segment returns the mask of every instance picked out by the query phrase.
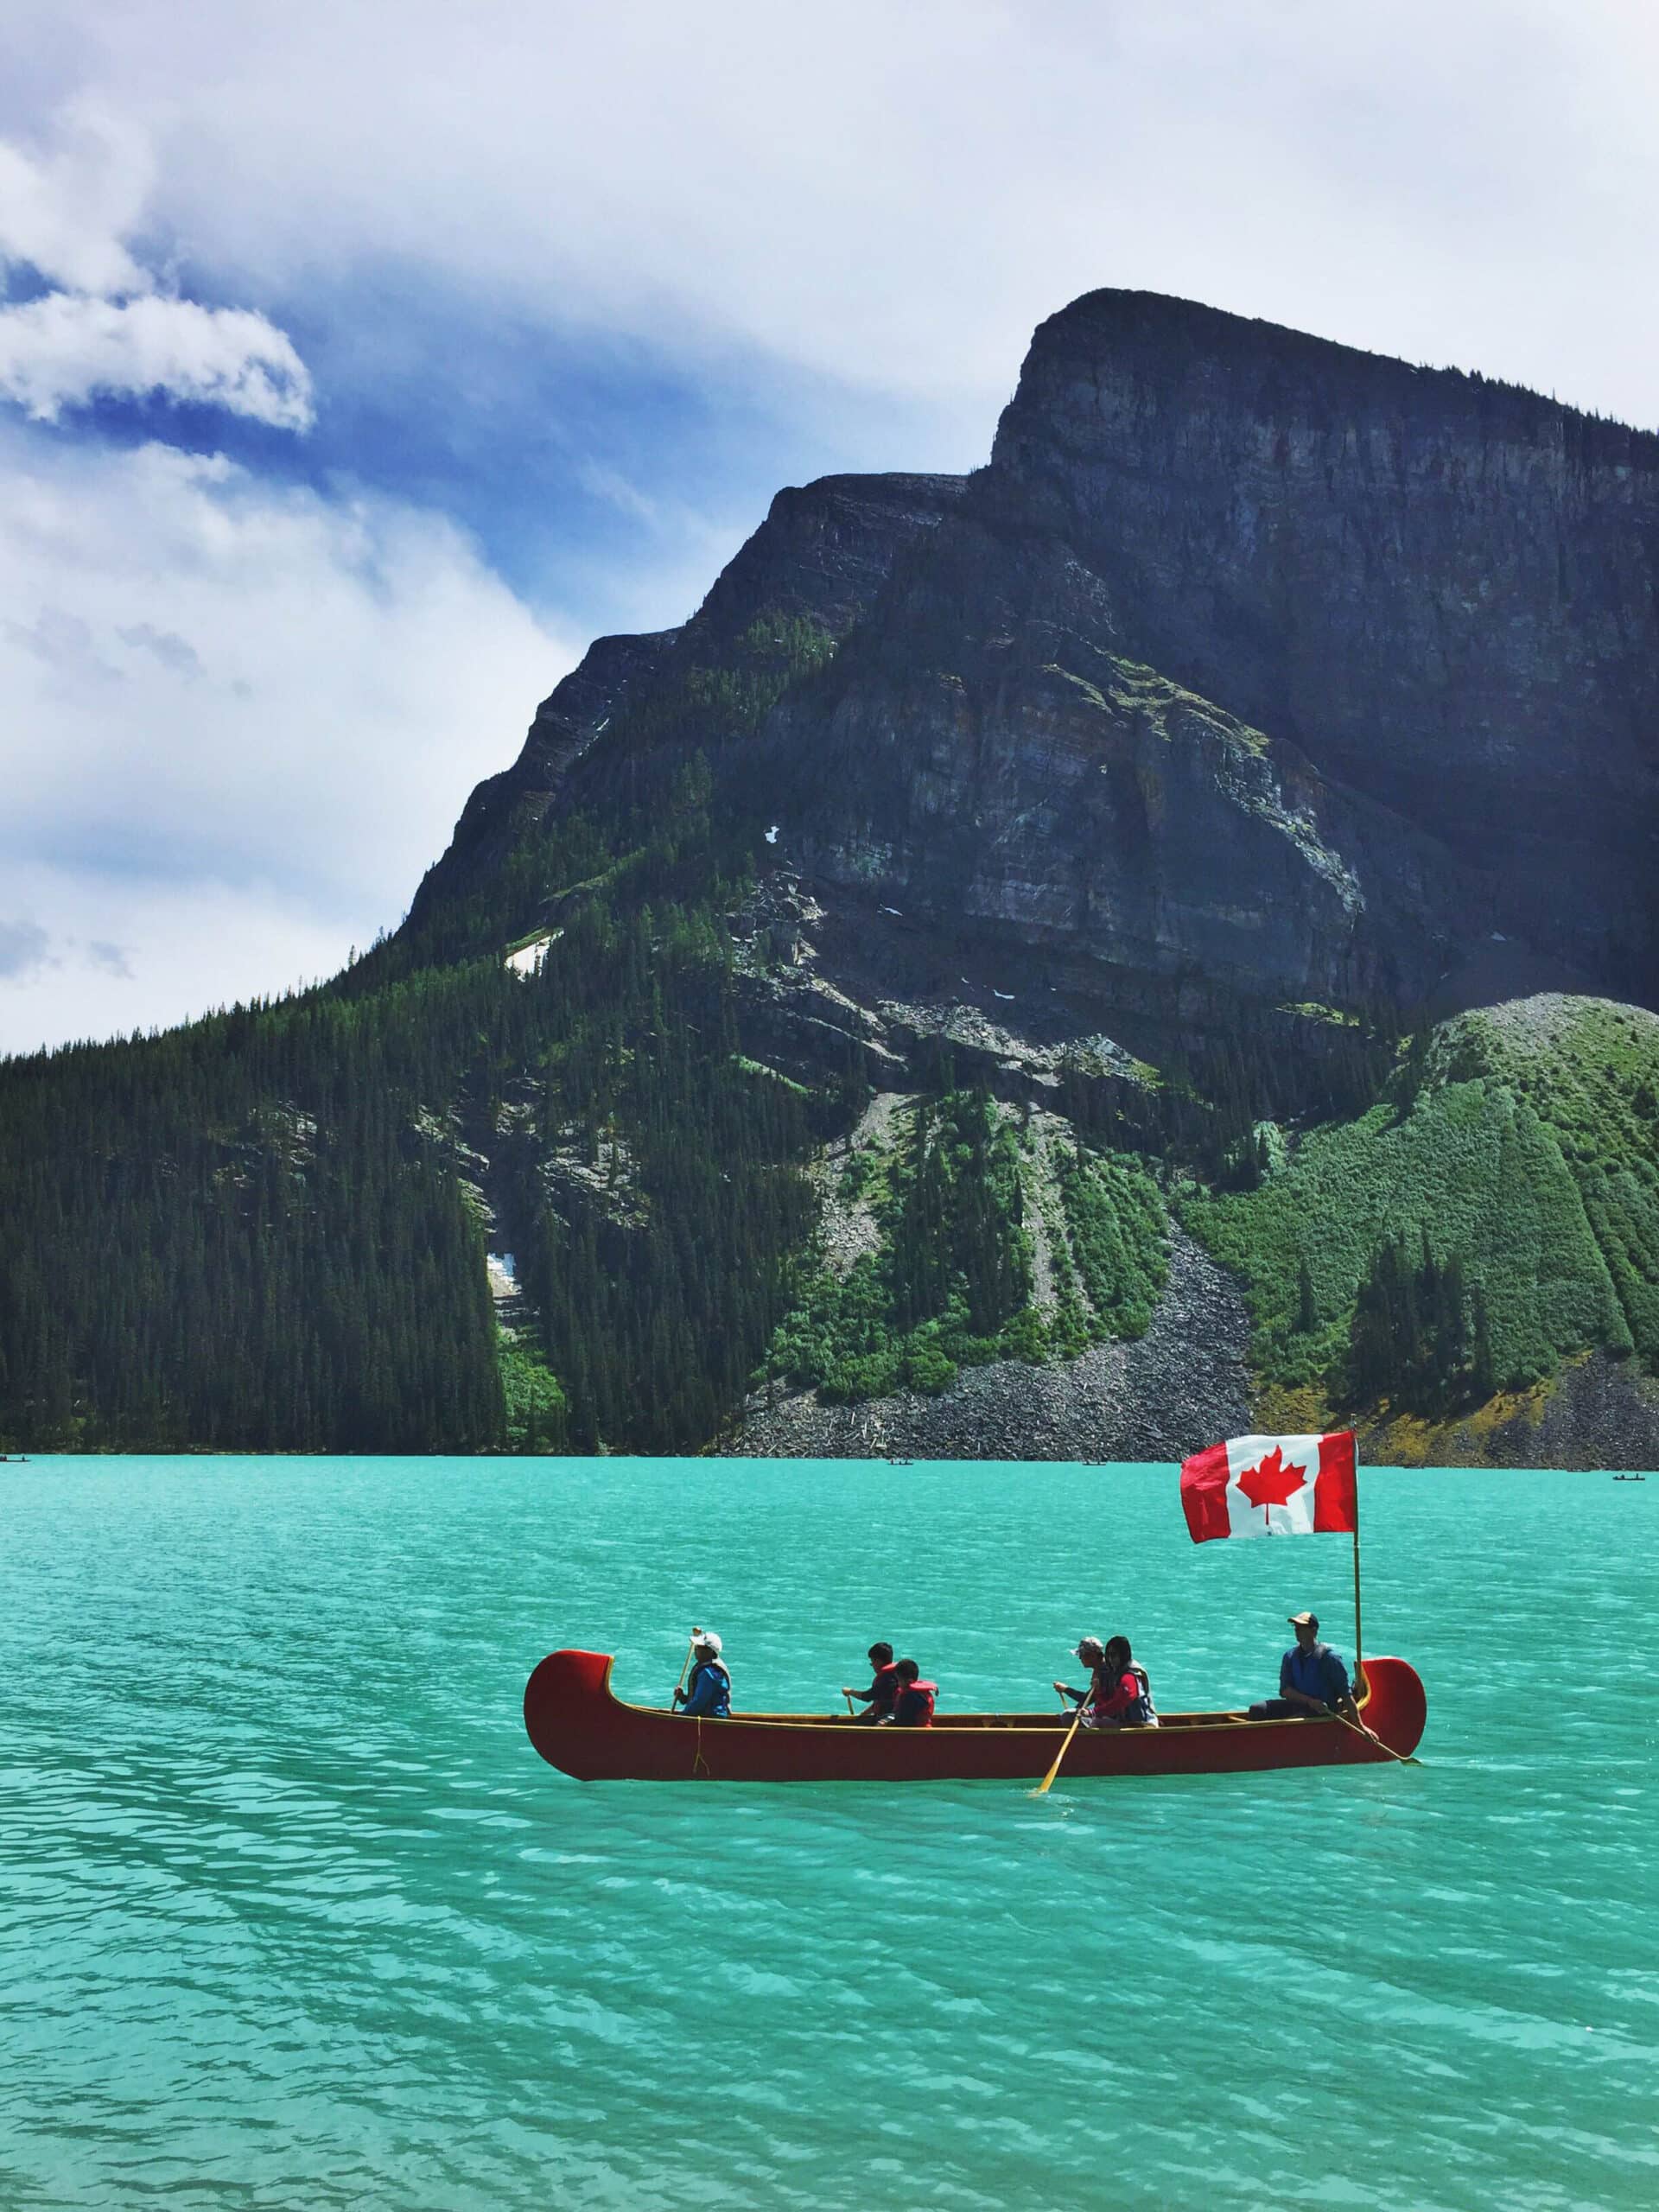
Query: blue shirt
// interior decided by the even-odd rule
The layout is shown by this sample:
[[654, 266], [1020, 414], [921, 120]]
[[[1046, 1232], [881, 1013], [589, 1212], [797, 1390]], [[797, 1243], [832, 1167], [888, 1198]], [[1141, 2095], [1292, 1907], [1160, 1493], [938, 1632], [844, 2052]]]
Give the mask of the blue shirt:
[[725, 1669], [717, 1662], [700, 1662], [692, 1671], [683, 1711], [685, 1716], [730, 1717], [730, 1681]]
[[1286, 1652], [1281, 1662], [1280, 1685], [1281, 1695], [1293, 1689], [1332, 1706], [1351, 1694], [1346, 1667], [1338, 1653], [1320, 1642], [1305, 1651], [1299, 1644]]

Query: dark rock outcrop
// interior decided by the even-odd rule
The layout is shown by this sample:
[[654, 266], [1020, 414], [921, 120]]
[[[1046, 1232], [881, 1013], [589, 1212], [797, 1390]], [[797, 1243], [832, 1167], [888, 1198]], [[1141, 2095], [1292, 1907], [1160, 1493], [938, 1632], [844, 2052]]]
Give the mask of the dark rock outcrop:
[[[416, 907], [494, 866], [526, 817], [627, 790], [643, 741], [707, 753], [735, 804], [766, 808], [782, 825], [780, 855], [836, 893], [1043, 950], [1108, 1008], [1192, 976], [1256, 997], [1416, 1003], [1474, 964], [1497, 934], [1529, 960], [1626, 995], [1653, 995], [1654, 879], [1659, 874], [1659, 439], [1458, 372], [1427, 371], [1154, 294], [1095, 292], [1039, 328], [987, 467], [973, 477], [836, 477], [783, 494], [683, 627], [648, 638], [601, 640], [542, 708], [516, 766], [479, 788]], [[688, 674], [729, 663], [751, 624], [803, 615], [842, 646], [830, 671], [786, 693], [759, 739], [685, 702]]]
[[1020, 531], [985, 512], [990, 495], [977, 486], [967, 508], [905, 563], [823, 682], [781, 705], [768, 731], [767, 788], [786, 852], [811, 874], [903, 912], [942, 916], [1088, 964], [1096, 989], [1115, 1004], [1132, 978], [1199, 973], [1231, 989], [1304, 999], [1420, 996], [1442, 972], [1446, 945], [1486, 918], [1487, 902], [1450, 883], [1444, 853], [1375, 801], [1324, 779], [1304, 753], [1131, 656], [1108, 587], [1059, 538]]
[[450, 848], [423, 880], [410, 912], [416, 924], [435, 902], [499, 865], [518, 833], [565, 795], [579, 764], [588, 763], [588, 788], [602, 791], [620, 766], [604, 740], [634, 710], [670, 692], [696, 666], [718, 666], [748, 626], [760, 618], [804, 617], [838, 640], [866, 612], [903, 547], [932, 528], [961, 494], [961, 478], [899, 474], [831, 477], [778, 493], [765, 521], [723, 570], [697, 612], [685, 625], [659, 633], [599, 639], [538, 709], [520, 754], [510, 768], [479, 785], [467, 801]]
[[1505, 923], [1524, 935], [1548, 927], [1558, 950], [1592, 962], [1637, 924], [1632, 897], [1654, 861], [1659, 768], [1659, 437], [1589, 417], [1536, 395], [1453, 372], [1424, 370], [1154, 294], [1102, 291], [1084, 297], [1040, 326], [996, 439], [993, 467], [1097, 571], [1143, 658], [1301, 750], [1320, 772], [1439, 837], [1456, 860], [1486, 874]]

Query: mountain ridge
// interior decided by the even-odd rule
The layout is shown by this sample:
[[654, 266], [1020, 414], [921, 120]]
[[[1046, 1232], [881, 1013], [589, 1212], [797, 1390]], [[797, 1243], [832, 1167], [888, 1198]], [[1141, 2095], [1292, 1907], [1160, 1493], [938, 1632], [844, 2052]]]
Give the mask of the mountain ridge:
[[[0, 1441], [324, 1448], [918, 1449], [1106, 1458], [1194, 1446], [1245, 1418], [1351, 1419], [1405, 1455], [1659, 1457], [1659, 1160], [1652, 1016], [1601, 1001], [1659, 1000], [1659, 440], [1458, 372], [1425, 371], [1157, 295], [1091, 293], [1039, 327], [986, 466], [968, 476], [836, 476], [784, 492], [684, 625], [596, 643], [541, 705], [517, 760], [476, 790], [399, 931], [323, 989], [150, 1039], [0, 1069]], [[1570, 992], [1531, 1073], [1465, 1010]], [[493, 1315], [486, 1260], [524, 1287], [505, 1338]], [[162, 1326], [152, 1301], [172, 1281], [181, 1310]]]

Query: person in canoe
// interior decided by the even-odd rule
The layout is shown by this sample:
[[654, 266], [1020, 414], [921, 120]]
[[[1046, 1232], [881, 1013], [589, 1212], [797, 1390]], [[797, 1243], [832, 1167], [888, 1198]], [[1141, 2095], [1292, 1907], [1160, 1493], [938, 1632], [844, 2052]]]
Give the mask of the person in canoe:
[[1139, 1693], [1124, 1713], [1121, 1725], [1157, 1727], [1159, 1724], [1146, 1669], [1133, 1659], [1132, 1648], [1128, 1638], [1118, 1635], [1109, 1641], [1106, 1655], [1109, 1675], [1116, 1669], [1120, 1681], [1124, 1671], [1135, 1678]]
[[931, 1727], [937, 1699], [937, 1684], [921, 1679], [919, 1666], [913, 1659], [906, 1658], [897, 1661], [894, 1669], [899, 1686], [893, 1706], [891, 1726], [917, 1727]]
[[842, 1696], [863, 1703], [867, 1710], [854, 1716], [860, 1723], [878, 1723], [891, 1719], [900, 1686], [892, 1644], [880, 1640], [871, 1646], [868, 1656], [874, 1674], [870, 1688], [861, 1692], [843, 1685]]
[[1155, 1726], [1148, 1682], [1142, 1670], [1134, 1666], [1129, 1640], [1116, 1635], [1105, 1644], [1095, 1637], [1084, 1637], [1074, 1654], [1090, 1669], [1090, 1685], [1082, 1690], [1057, 1681], [1052, 1684], [1058, 1694], [1082, 1707], [1082, 1726], [1089, 1728]]
[[1296, 1634], [1295, 1644], [1282, 1655], [1279, 1696], [1250, 1705], [1248, 1716], [1253, 1719], [1323, 1715], [1334, 1711], [1357, 1721], [1358, 1718], [1344, 1663], [1338, 1653], [1319, 1640], [1318, 1615], [1307, 1611], [1287, 1618]]
[[675, 1701], [682, 1707], [683, 1717], [729, 1718], [731, 1681], [721, 1659], [721, 1638], [712, 1631], [699, 1631], [694, 1648], [694, 1663], [687, 1685], [675, 1690]]

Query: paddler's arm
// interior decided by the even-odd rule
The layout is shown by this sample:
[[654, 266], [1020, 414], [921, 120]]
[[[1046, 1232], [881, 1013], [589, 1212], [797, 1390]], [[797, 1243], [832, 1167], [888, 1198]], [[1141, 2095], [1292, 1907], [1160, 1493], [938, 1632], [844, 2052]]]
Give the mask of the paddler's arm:
[[1057, 1680], [1052, 1685], [1059, 1696], [1080, 1705], [1085, 1702], [1091, 1694], [1091, 1690], [1073, 1688]]

